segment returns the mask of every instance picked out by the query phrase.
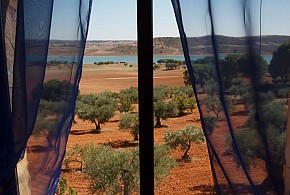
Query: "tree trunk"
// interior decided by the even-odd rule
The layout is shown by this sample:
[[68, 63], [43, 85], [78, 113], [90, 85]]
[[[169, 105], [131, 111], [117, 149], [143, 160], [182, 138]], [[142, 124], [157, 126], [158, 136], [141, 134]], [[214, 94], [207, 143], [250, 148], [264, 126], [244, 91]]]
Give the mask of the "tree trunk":
[[187, 148], [184, 153], [182, 157], [182, 159], [188, 161], [189, 160], [190, 162], [190, 156], [189, 158], [188, 152], [191, 146], [191, 145], [190, 141], [189, 144], [185, 144], [187, 145]]
[[95, 132], [100, 133], [101, 128], [100, 123], [94, 122], [95, 126]]
[[134, 137], [134, 141], [138, 141], [139, 140], [138, 133], [134, 133], [133, 135]]
[[159, 116], [158, 118], [157, 116], [156, 121], [155, 127], [161, 127], [161, 120]]

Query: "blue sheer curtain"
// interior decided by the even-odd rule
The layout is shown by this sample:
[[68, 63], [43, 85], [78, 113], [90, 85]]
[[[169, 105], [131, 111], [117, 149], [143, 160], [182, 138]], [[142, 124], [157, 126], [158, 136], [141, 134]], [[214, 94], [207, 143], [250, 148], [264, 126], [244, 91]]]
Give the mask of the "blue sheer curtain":
[[[198, 0], [194, 1], [180, 0], [171, 0], [174, 10], [179, 30], [189, 77], [197, 99], [202, 125], [207, 141], [213, 176], [215, 189], [218, 194], [283, 194], [289, 184], [284, 184], [287, 179], [285, 154], [287, 113], [288, 108], [287, 101], [289, 90], [288, 73], [282, 74], [288, 71], [290, 65], [289, 50], [289, 12], [283, 12], [284, 8], [290, 6], [288, 2], [255, 1], [239, 0], [235, 1], [221, 0]], [[202, 55], [208, 56], [202, 61], [191, 61], [191, 56]], [[274, 37], [269, 35], [285, 35]], [[282, 14], [277, 14], [279, 9]]]
[[[9, 0], [1, 2], [2, 21], [1, 25], [3, 36], [1, 58], [1, 114], [0, 157], [0, 183], [3, 188], [14, 173], [16, 164], [26, 149], [28, 160], [29, 172], [31, 179], [31, 188], [32, 194], [51, 194], [55, 192], [60, 175], [62, 161], [64, 157], [67, 140], [73, 117], [75, 102], [78, 92], [78, 86], [81, 76], [82, 62], [87, 34], [92, 0], [56, 0], [52, 1], [42, 0]], [[62, 56], [63, 60], [53, 60]]]

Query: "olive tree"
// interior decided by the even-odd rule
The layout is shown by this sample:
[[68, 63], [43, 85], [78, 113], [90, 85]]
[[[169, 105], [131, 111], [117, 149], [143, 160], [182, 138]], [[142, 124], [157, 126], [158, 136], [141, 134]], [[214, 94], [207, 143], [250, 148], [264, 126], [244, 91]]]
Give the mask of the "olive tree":
[[189, 160], [191, 159], [188, 153], [191, 147], [192, 142], [199, 144], [199, 143], [203, 143], [205, 140], [203, 133], [204, 132], [197, 127], [195, 126], [188, 126], [181, 130], [172, 131], [168, 130], [167, 130], [164, 137], [166, 145], [168, 145], [170, 148], [175, 149], [178, 147], [180, 147], [183, 151], [184, 152], [182, 158], [184, 160]]
[[197, 107], [195, 99], [192, 97], [188, 97], [187, 95], [183, 94], [182, 95], [178, 95], [173, 97], [173, 102], [176, 103], [178, 111], [179, 111], [179, 115], [181, 116], [185, 114], [185, 111], [189, 111], [188, 110], [192, 112], [193, 109]]
[[115, 114], [116, 109], [117, 105], [115, 100], [113, 98], [109, 98], [100, 94], [86, 94], [84, 95], [80, 95], [79, 100], [77, 101], [76, 112], [77, 116], [81, 119], [87, 121], [89, 121], [95, 124], [95, 128], [96, 130], [100, 130], [101, 128], [101, 124], [103, 124], [109, 121]]
[[283, 43], [278, 47], [276, 51], [273, 52], [273, 56], [269, 66], [269, 72], [274, 79], [279, 78], [280, 78], [281, 81], [283, 85], [286, 85], [289, 80], [290, 76], [290, 67], [288, 62], [290, 61], [290, 50], [289, 52], [290, 47], [290, 43]]
[[130, 97], [129, 95], [125, 94], [123, 96], [122, 94], [119, 98], [119, 102], [118, 109], [121, 113], [125, 112], [125, 113], [133, 111], [134, 107], [133, 103], [131, 102], [133, 101]]
[[139, 140], [138, 135], [139, 137], [139, 125], [138, 114], [136, 113], [132, 114], [121, 114], [120, 119], [119, 126], [121, 130], [129, 130], [130, 132], [134, 137], [134, 141], [138, 141]]
[[73, 86], [69, 81], [65, 80], [61, 80], [53, 79], [54, 80], [50, 80], [44, 83], [41, 93], [41, 99], [52, 102], [64, 101], [71, 97], [73, 90]]
[[[114, 150], [110, 147], [106, 146], [102, 146], [88, 145], [83, 148], [81, 156], [84, 163], [84, 172], [89, 178], [91, 182], [90, 189], [92, 193], [99, 194], [110, 194], [108, 195], [121, 194], [128, 195], [133, 192], [137, 192], [139, 188], [139, 170], [140, 166], [139, 159], [139, 149], [135, 148], [131, 150], [126, 150], [122, 149]], [[175, 160], [169, 156], [169, 151], [167, 147], [163, 146], [154, 146], [154, 168], [155, 184], [158, 184], [164, 177], [168, 175], [170, 170], [175, 166]]]
[[176, 103], [175, 103], [171, 101], [169, 102], [165, 102], [165, 95], [162, 93], [155, 90], [154, 92], [153, 105], [154, 116], [156, 121], [155, 127], [161, 127], [161, 119], [167, 119], [165, 118], [175, 117], [177, 114]]

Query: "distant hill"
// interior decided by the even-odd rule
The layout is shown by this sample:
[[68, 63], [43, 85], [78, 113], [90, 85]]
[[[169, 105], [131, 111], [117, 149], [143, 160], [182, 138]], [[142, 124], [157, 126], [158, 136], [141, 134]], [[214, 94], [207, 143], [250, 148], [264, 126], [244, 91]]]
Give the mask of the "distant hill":
[[[137, 41], [131, 40], [115, 40], [113, 41], [87, 41], [85, 53], [86, 56], [107, 56], [114, 55], [112, 56], [125, 55], [137, 55]], [[154, 51], [154, 55], [183, 55], [182, 47], [181, 45], [180, 38], [176, 37], [158, 37], [153, 40]], [[243, 53], [248, 50], [247, 45], [247, 41], [245, 37], [232, 37], [217, 35], [216, 40], [218, 47], [218, 51], [220, 54], [237, 53]], [[188, 38], [189, 51], [191, 55], [206, 55], [212, 53], [212, 45], [210, 36], [204, 36], [202, 37], [192, 37]], [[261, 36], [261, 55], [268, 55], [273, 53], [281, 43], [285, 42], [289, 42], [289, 36], [282, 36], [273, 35], [269, 36]], [[49, 53], [51, 55], [60, 55], [58, 54], [66, 55], [71, 49], [69, 42], [65, 41], [51, 41]], [[252, 37], [253, 49], [259, 49], [259, 36], [254, 36], [256, 37]]]
[[[247, 41], [245, 37], [232, 37], [217, 35], [216, 40], [218, 47], [218, 52], [222, 54], [233, 53], [243, 53], [248, 50], [247, 45]], [[211, 36], [204, 36], [202, 37], [192, 37], [188, 38], [188, 45], [190, 54], [195, 55], [203, 55], [207, 54], [212, 53], [212, 47]], [[162, 48], [167, 50], [166, 53], [170, 50], [174, 52], [178, 51], [182, 53], [180, 38], [166, 37], [154, 38], [154, 54], [162, 54]], [[261, 54], [265, 55], [273, 53], [281, 43], [290, 41], [288, 36], [281, 36], [271, 35], [269, 36], [261, 36]], [[252, 37], [253, 49], [259, 49], [260, 41], [260, 36], [256, 36]]]

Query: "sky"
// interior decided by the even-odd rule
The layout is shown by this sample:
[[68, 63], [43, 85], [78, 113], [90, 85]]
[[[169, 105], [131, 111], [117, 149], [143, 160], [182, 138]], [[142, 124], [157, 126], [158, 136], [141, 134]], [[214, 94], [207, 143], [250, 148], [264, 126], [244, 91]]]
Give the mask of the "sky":
[[[136, 9], [137, 5], [137, 0], [94, 0], [93, 3], [91, 19], [89, 30], [88, 39], [91, 40], [114, 40], [119, 39], [128, 40], [137, 40], [137, 17], [136, 19], [137, 11]], [[154, 37], [166, 36], [175, 37], [179, 36], [179, 35], [175, 18], [170, 0], [154, 0], [153, 3], [154, 14], [153, 12], [154, 21], [153, 19], [154, 25]]]
[[[258, 35], [260, 31], [259, 24], [259, 10], [260, 4], [262, 1], [262, 27], [261, 31], [263, 35], [290, 35], [290, 11], [289, 13], [290, 4], [290, 0], [247, 0], [213, 0], [212, 3], [214, 20], [213, 20], [215, 32], [217, 34], [229, 36], [244, 36], [248, 34], [254, 35]], [[137, 0], [93, 0], [92, 10], [88, 35], [88, 40], [137, 40], [137, 21], [136, 17], [137, 13]], [[180, 0], [183, 17], [183, 22], [187, 36], [202, 36], [211, 34], [210, 18], [209, 16], [207, 0]], [[178, 37], [179, 35], [177, 26], [171, 2], [171, 0], [153, 0], [153, 37]], [[66, 13], [74, 13], [77, 11], [71, 6], [73, 0], [55, 0], [55, 7], [53, 12], [57, 17], [61, 16], [62, 20], [53, 20], [52, 38], [57, 39], [69, 39], [76, 34], [67, 34], [68, 31], [73, 32], [76, 26], [72, 26], [70, 21], [78, 21], [77, 17], [65, 19]], [[245, 13], [246, 23], [244, 23], [244, 13], [242, 7], [242, 2], [249, 2], [246, 6], [249, 11]], [[246, 32], [245, 27], [248, 27]], [[79, 16], [75, 14], [75, 17]]]

